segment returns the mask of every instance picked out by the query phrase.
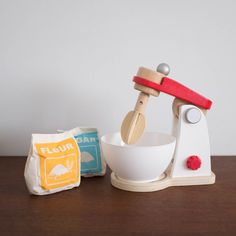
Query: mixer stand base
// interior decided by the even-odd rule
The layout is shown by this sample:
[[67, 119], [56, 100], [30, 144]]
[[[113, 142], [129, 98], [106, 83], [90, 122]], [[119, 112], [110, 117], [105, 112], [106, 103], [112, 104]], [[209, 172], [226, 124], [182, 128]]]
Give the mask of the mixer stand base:
[[206, 176], [186, 177], [177, 177], [171, 178], [166, 172], [162, 179], [150, 182], [147, 182], [129, 181], [119, 178], [113, 171], [111, 174], [111, 184], [115, 187], [123, 190], [137, 192], [150, 192], [157, 191], [173, 186], [178, 186], [199, 185], [205, 185], [214, 184], [215, 182], [215, 175], [212, 171], [210, 176]]

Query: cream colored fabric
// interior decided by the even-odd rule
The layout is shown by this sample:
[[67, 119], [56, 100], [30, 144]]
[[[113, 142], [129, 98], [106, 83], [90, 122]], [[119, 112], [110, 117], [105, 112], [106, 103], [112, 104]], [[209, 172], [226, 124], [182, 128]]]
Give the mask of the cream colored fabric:
[[81, 166], [80, 161], [80, 157], [81, 157], [79, 148], [75, 139], [71, 132], [66, 132], [59, 134], [32, 134], [31, 144], [27, 160], [26, 162], [24, 174], [26, 183], [28, 189], [31, 194], [42, 195], [49, 194], [76, 187], [80, 186], [80, 168]]

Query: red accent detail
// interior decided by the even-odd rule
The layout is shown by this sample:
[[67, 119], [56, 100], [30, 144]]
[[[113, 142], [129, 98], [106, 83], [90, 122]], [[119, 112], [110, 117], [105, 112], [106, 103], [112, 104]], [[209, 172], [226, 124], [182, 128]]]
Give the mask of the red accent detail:
[[205, 109], [210, 109], [212, 104], [212, 101], [208, 99], [194, 91], [179, 83], [174, 80], [171, 79], [166, 77], [163, 78], [161, 84], [156, 83], [137, 76], [134, 76], [133, 81], [141, 85], [160, 91], [168, 94], [183, 100], [191, 103], [197, 106], [199, 106]]
[[200, 168], [201, 166], [201, 159], [197, 156], [190, 156], [189, 158], [188, 156], [186, 163], [188, 168], [194, 170], [196, 170]]

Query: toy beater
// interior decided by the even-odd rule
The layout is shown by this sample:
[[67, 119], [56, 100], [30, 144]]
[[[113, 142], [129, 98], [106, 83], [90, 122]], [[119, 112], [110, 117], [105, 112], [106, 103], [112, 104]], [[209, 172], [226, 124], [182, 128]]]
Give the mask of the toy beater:
[[126, 116], [121, 127], [121, 137], [125, 144], [135, 144], [143, 134], [145, 126], [145, 120], [144, 113], [150, 95], [158, 97], [161, 92], [171, 95], [175, 97], [172, 106], [174, 116], [173, 123], [173, 131], [172, 135], [176, 137], [176, 144], [173, 157], [165, 173], [166, 177], [162, 181], [145, 184], [136, 183], [128, 184], [113, 175], [113, 185], [119, 188], [132, 191], [150, 191], [159, 190], [170, 186], [212, 184], [215, 182], [215, 175], [211, 170], [210, 147], [207, 123], [206, 118], [207, 111], [211, 108], [212, 102], [198, 93], [172, 79], [166, 77], [170, 70], [168, 64], [162, 63], [157, 68], [157, 72], [140, 66], [136, 76], [132, 79], [135, 83], [134, 88], [140, 91], [134, 110], [129, 112]]

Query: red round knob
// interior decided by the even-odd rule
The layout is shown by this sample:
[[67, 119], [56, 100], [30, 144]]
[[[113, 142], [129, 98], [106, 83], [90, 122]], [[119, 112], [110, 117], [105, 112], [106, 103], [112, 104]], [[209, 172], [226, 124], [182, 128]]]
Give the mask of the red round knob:
[[201, 166], [201, 159], [197, 156], [191, 156], [187, 158], [187, 162], [186, 163], [188, 168], [194, 170], [196, 170], [200, 168]]

